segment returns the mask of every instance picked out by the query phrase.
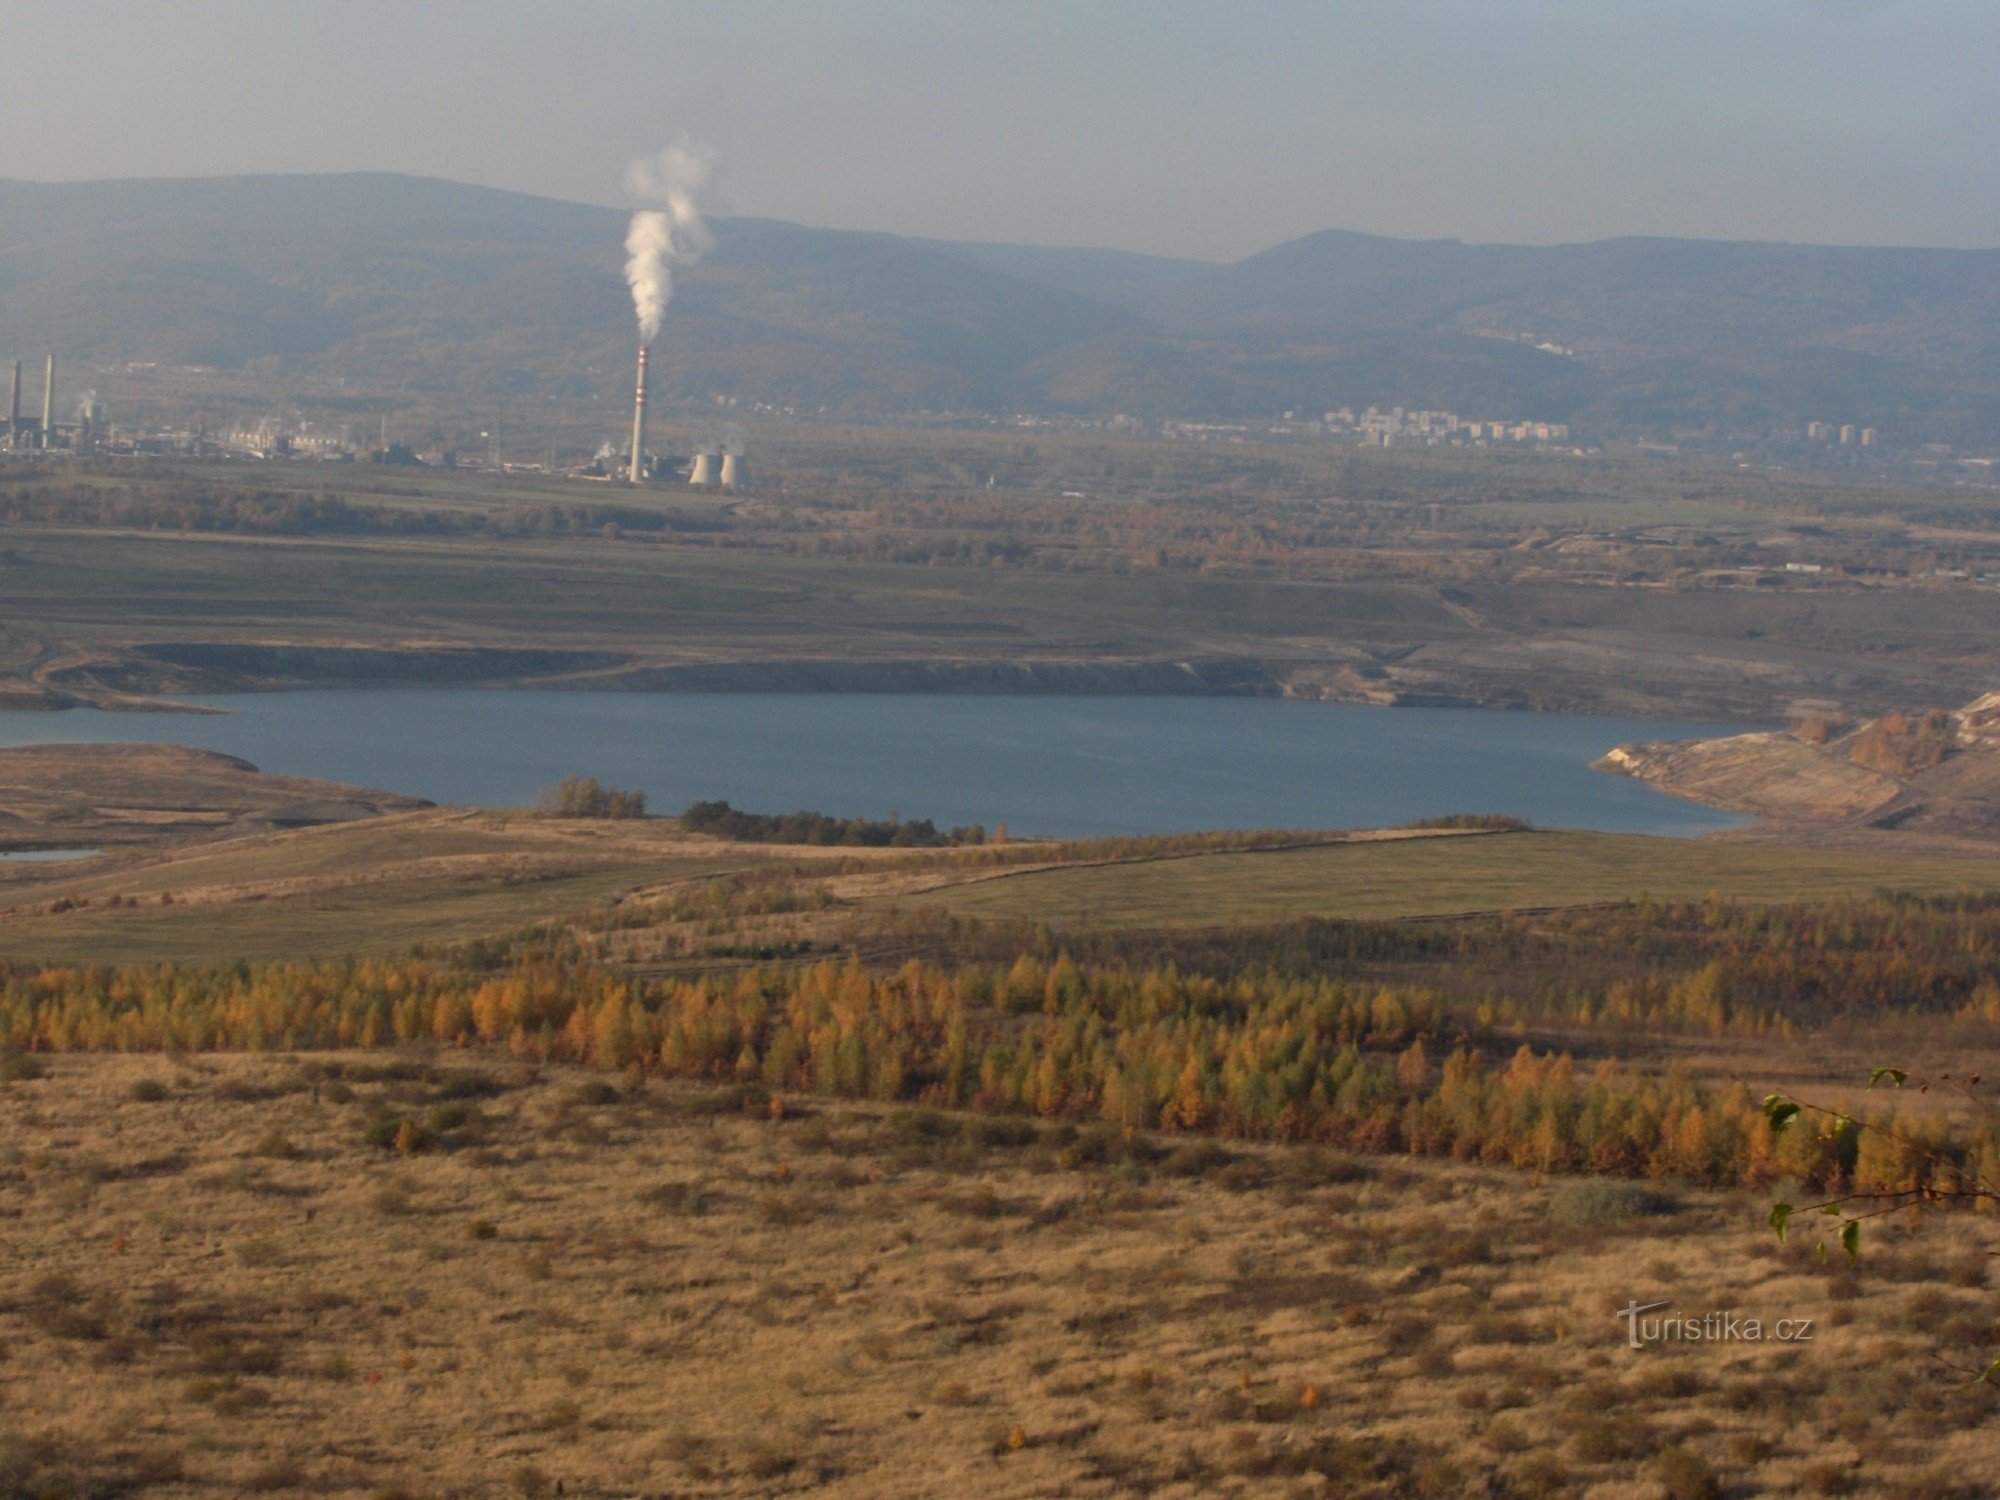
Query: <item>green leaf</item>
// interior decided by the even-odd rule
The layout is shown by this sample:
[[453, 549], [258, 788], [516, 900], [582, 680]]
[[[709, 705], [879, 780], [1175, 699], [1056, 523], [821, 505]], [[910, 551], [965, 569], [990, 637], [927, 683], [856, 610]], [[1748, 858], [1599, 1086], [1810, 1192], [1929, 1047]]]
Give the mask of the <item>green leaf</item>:
[[1765, 1098], [1762, 1107], [1773, 1132], [1778, 1134], [1790, 1126], [1801, 1110], [1801, 1106], [1782, 1095], [1773, 1093]]
[[1873, 1069], [1867, 1086], [1872, 1090], [1885, 1078], [1889, 1079], [1892, 1085], [1899, 1088], [1903, 1086], [1909, 1076], [1906, 1070], [1887, 1066]]
[[1819, 1211], [1823, 1216], [1838, 1216], [1843, 1212], [1838, 1202], [1828, 1202]]
[[1769, 1223], [1781, 1242], [1785, 1239], [1788, 1221], [1794, 1210], [1790, 1203], [1780, 1202], [1775, 1204], [1769, 1217]]
[[1842, 1227], [1840, 1238], [1851, 1265], [1858, 1259], [1860, 1236], [1860, 1224], [1858, 1220], [1848, 1220]]
[[1980, 1374], [1973, 1383], [1991, 1383], [1996, 1374], [2000, 1372], [2000, 1357], [1996, 1357]]

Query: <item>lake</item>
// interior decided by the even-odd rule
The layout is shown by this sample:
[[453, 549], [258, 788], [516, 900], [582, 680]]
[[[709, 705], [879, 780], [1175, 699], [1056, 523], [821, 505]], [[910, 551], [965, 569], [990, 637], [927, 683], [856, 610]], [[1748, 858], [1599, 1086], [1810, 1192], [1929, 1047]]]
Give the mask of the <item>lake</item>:
[[688, 694], [408, 688], [303, 691], [193, 699], [226, 715], [0, 711], [0, 745], [129, 740], [163, 741], [220, 750], [272, 771], [344, 781], [460, 804], [520, 805], [571, 772], [645, 791], [653, 811], [676, 813], [693, 800], [720, 798], [761, 813], [813, 809], [846, 816], [929, 818], [941, 826], [1006, 823], [1012, 834], [1119, 835], [1221, 828], [1387, 826], [1454, 812], [1509, 813], [1544, 826], [1687, 835], [1739, 824], [1742, 820], [1588, 768], [1589, 762], [1617, 743], [1739, 732], [1746, 726], [1462, 709], [1390, 708], [1252, 698], [806, 694]]

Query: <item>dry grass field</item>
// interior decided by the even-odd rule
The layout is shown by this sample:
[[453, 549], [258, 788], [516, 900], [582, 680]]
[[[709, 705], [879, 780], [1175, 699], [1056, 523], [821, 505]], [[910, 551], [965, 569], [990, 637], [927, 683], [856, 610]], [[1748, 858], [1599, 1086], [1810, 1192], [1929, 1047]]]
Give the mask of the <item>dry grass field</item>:
[[[671, 820], [562, 820], [518, 810], [425, 809], [315, 827], [176, 844], [61, 866], [17, 865], [0, 874], [0, 956], [70, 961], [257, 960], [400, 953], [417, 943], [464, 940], [603, 904], [632, 889], [753, 868], [771, 859], [766, 851], [683, 834]], [[786, 851], [809, 859], [816, 851]]]
[[974, 918], [1043, 920], [1114, 927], [1268, 922], [1303, 916], [1394, 917], [1564, 906], [1611, 900], [1698, 900], [1712, 894], [1745, 901], [1810, 901], [1890, 889], [1934, 893], [2000, 888], [2000, 855], [1952, 856], [1882, 838], [1873, 847], [1831, 848], [1568, 831], [1529, 831], [1494, 835], [1339, 843], [1028, 871], [944, 887], [916, 898]]
[[[1953, 1369], [1995, 1338], [1987, 1224], [1957, 1218], [1883, 1229], [1856, 1271], [1771, 1239], [1761, 1199], [1439, 1164], [791, 1100], [561, 1070], [534, 1073], [501, 1056], [376, 1053], [294, 1057], [55, 1057], [0, 1089], [0, 1495], [640, 1496], [1427, 1496], [1986, 1495], [2000, 1450], [2000, 1400]], [[1766, 1340], [1628, 1346], [1618, 1307], [1665, 1300], [1691, 1320], [1713, 1310], [1762, 1319]], [[1777, 1318], [1814, 1320], [1807, 1342], [1772, 1338]]]
[[[1065, 929], [1223, 926], [1310, 917], [1383, 918], [1558, 907], [1623, 900], [1814, 901], [1884, 889], [1937, 894], [2000, 889], [2000, 856], [1972, 843], [1948, 853], [1935, 842], [1882, 833], [1827, 846], [1580, 832], [1300, 834], [1295, 846], [1182, 852], [1169, 841], [1130, 840], [1108, 848], [1018, 841], [1004, 849], [920, 850], [734, 843], [684, 832], [674, 820], [560, 819], [520, 810], [430, 808], [333, 824], [126, 850], [69, 865], [0, 865], [0, 958], [63, 962], [250, 961], [388, 955], [575, 918], [606, 929], [595, 940], [608, 958], [647, 966], [760, 944], [840, 946], [873, 923], [928, 911], [984, 920], [1046, 922]], [[711, 899], [729, 880], [761, 873], [772, 885], [761, 911]]]

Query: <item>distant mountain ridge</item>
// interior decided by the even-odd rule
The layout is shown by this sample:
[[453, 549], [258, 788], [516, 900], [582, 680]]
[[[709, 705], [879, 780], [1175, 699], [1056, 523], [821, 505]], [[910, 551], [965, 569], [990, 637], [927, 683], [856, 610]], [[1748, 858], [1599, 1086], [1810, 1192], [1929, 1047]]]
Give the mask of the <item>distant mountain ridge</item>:
[[[1473, 245], [1322, 231], [1225, 266], [1102, 250], [953, 243], [746, 219], [719, 221], [713, 254], [682, 277], [654, 363], [663, 398], [696, 401], [720, 394], [839, 414], [1017, 410], [1223, 419], [1374, 404], [1453, 409], [1472, 417], [1562, 419], [1595, 433], [1756, 432], [1819, 420], [1877, 426], [1900, 442], [2000, 443], [2000, 251], [1848, 248], [1647, 238], [1552, 246]], [[0, 352], [59, 348], [69, 360], [221, 366], [460, 394], [611, 395], [628, 381], [631, 316], [621, 273], [622, 212], [462, 184], [381, 173], [46, 184], [0, 182]]]

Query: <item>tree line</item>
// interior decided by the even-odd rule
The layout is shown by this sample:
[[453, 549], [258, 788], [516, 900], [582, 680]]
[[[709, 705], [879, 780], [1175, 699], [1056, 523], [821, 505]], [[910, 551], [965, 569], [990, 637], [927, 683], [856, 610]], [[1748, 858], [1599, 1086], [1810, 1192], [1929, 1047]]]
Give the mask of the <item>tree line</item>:
[[727, 800], [694, 801], [679, 818], [685, 829], [741, 842], [824, 846], [926, 848], [983, 844], [988, 840], [984, 826], [976, 823], [941, 832], [930, 819], [905, 820], [898, 817], [877, 820], [838, 817], [811, 810], [781, 815], [760, 814], [734, 809]]
[[851, 1097], [1262, 1139], [1306, 1140], [1566, 1172], [1620, 1173], [1720, 1185], [1792, 1182], [1831, 1193], [2000, 1170], [2000, 1125], [1978, 1124], [1955, 1134], [1932, 1117], [1892, 1121], [1901, 1140], [1845, 1122], [1824, 1130], [1773, 1134], [1757, 1101], [1741, 1086], [1706, 1088], [1685, 1077], [1516, 1044], [1419, 989], [1321, 977], [1189, 975], [1169, 965], [1090, 964], [1023, 954], [1011, 963], [948, 967], [915, 959], [886, 972], [849, 961], [647, 981], [583, 961], [531, 961], [484, 973], [438, 960], [112, 968], [0, 967], [0, 1049], [18, 1052], [367, 1048], [414, 1042], [502, 1048], [520, 1057]]

